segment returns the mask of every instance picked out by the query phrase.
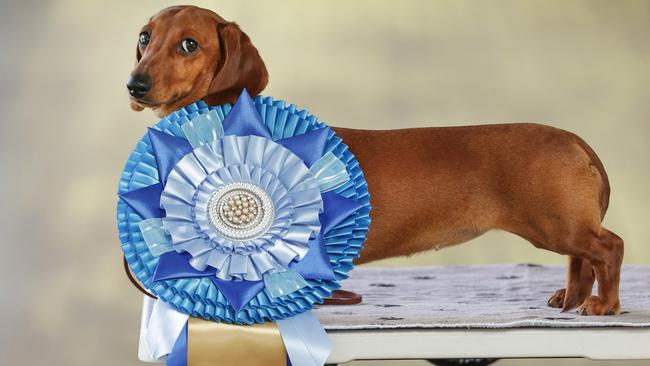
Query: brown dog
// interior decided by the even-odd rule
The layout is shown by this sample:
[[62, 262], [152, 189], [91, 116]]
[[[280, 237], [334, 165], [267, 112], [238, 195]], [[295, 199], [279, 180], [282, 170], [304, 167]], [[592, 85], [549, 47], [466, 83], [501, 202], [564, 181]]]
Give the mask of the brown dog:
[[[615, 314], [620, 311], [618, 292], [624, 240], [600, 225], [608, 206], [610, 188], [606, 173], [598, 157], [584, 141], [574, 134], [547, 126], [532, 124], [504, 124], [479, 126], [372, 131], [334, 128], [356, 155], [367, 179], [372, 199], [372, 228], [358, 264], [390, 257], [406, 255], [465, 242], [493, 229], [505, 230], [525, 238], [535, 246], [569, 256], [567, 289], [558, 290], [549, 301], [549, 306], [567, 309], [578, 307], [578, 313], [592, 315]], [[210, 104], [233, 102], [244, 87], [255, 97], [267, 84], [267, 71], [256, 49], [236, 24], [228, 22], [209, 10], [189, 6], [166, 8], [153, 17], [140, 33], [137, 55], [138, 63], [127, 84], [134, 109], [152, 108], [161, 117], [196, 100], [203, 99]], [[598, 296], [590, 296], [595, 278], [599, 283]]]
[[238, 25], [227, 21], [210, 11], [190, 6], [176, 6], [165, 9], [150, 19], [149, 23], [142, 28], [139, 38], [136, 54], [137, 64], [127, 83], [133, 109], [139, 111], [147, 107], [153, 109], [158, 116], [163, 116], [202, 98], [209, 104], [222, 104], [226, 102], [234, 102], [245, 87], [252, 96], [259, 94], [268, 83], [268, 74], [265, 66], [257, 51], [246, 34], [242, 32]]

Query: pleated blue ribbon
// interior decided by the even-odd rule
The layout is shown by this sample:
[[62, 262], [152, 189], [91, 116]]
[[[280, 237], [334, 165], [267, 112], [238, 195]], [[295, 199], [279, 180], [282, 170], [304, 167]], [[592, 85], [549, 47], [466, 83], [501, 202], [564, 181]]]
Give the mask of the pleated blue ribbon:
[[[125, 257], [132, 271], [145, 287], [175, 309], [183, 313], [224, 322], [244, 324], [284, 319], [309, 310], [315, 304], [323, 301], [347, 274], [364, 241], [369, 223], [369, 198], [366, 184], [358, 164], [343, 142], [328, 128], [314, 117], [292, 105], [266, 97], [259, 97], [254, 100], [246, 99], [232, 107], [228, 105], [210, 107], [201, 101], [181, 109], [164, 118], [139, 142], [124, 168], [119, 188], [118, 226]], [[159, 222], [146, 219], [160, 219], [175, 213], [172, 206], [167, 214], [160, 206], [160, 196], [174, 168], [188, 153], [231, 135], [242, 136], [256, 136], [273, 140], [299, 156], [312, 175], [327, 175], [329, 180], [317, 183], [321, 191], [332, 190], [322, 194], [323, 209], [318, 217], [319, 227], [304, 244], [304, 252], [287, 264], [283, 272], [290, 270], [304, 278], [307, 285], [288, 294], [288, 290], [302, 285], [296, 276], [286, 276], [285, 281], [267, 281], [276, 283], [277, 287], [270, 291], [265, 290], [262, 275], [259, 281], [228, 281], [216, 279], [216, 269], [208, 266], [202, 271], [190, 265], [191, 253], [170, 251], [168, 232], [159, 230]], [[340, 202], [346, 202], [354, 210], [330, 210]], [[350, 178], [341, 185], [337, 181], [346, 175]], [[236, 120], [244, 116], [247, 121]], [[241, 287], [243, 291], [232, 290]]]
[[[331, 344], [322, 326], [308, 309], [331, 294], [352, 267], [352, 259], [358, 255], [368, 229], [370, 208], [366, 183], [356, 160], [332, 131], [307, 113], [270, 98], [257, 98], [254, 102], [245, 91], [234, 106], [207, 107], [201, 102], [186, 107], [165, 118], [143, 138], [127, 163], [120, 184], [118, 210], [118, 225], [126, 259], [135, 275], [167, 305], [187, 315], [220, 321], [248, 324], [270, 320], [276, 321], [286, 347], [288, 365], [323, 366], [331, 350]], [[232, 184], [253, 184], [270, 197], [274, 210], [274, 220], [262, 235], [241, 240], [221, 235], [207, 216], [209, 201], [213, 192]], [[152, 349], [162, 350], [170, 347], [169, 337], [176, 337], [166, 363], [171, 366], [187, 365], [188, 328], [186, 324], [178, 335], [178, 317], [175, 312], [160, 310], [161, 318], [168, 317], [176, 333], [153, 337], [164, 343]]]

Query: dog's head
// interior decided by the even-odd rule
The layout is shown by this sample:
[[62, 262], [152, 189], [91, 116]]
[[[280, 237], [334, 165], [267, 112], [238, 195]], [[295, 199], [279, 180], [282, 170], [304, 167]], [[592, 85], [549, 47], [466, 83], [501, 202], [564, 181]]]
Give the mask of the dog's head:
[[160, 117], [202, 98], [209, 104], [231, 103], [236, 100], [242, 89], [246, 88], [251, 96], [259, 94], [268, 83], [268, 74], [263, 61], [247, 35], [234, 23], [226, 21], [212, 11], [192, 6], [175, 6], [163, 10], [152, 17], [139, 33], [136, 56], [136, 65], [127, 82], [127, 86], [130, 96], [132, 109], [139, 111], [150, 107]]

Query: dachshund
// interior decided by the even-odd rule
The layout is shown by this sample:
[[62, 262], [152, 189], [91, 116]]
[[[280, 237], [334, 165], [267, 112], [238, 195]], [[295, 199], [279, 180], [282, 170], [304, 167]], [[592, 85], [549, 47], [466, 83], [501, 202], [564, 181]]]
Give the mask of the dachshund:
[[[547, 305], [567, 311], [577, 307], [577, 312], [584, 315], [611, 315], [620, 313], [619, 286], [624, 244], [622, 238], [600, 225], [608, 207], [610, 188], [605, 169], [596, 154], [580, 137], [566, 131], [538, 124], [500, 124], [457, 127], [444, 127], [386, 130], [334, 129], [355, 154], [364, 172], [372, 199], [372, 228], [367, 235], [367, 243], [356, 263], [360, 264], [391, 257], [402, 256], [462, 243], [491, 230], [502, 230], [518, 235], [537, 247], [569, 256], [566, 287], [553, 293]], [[268, 73], [258, 51], [237, 24], [225, 20], [211, 11], [191, 6], [176, 6], [165, 9], [153, 16], [140, 32], [136, 55], [137, 62], [127, 84], [133, 110], [152, 109], [160, 117], [201, 98], [209, 104], [233, 103], [244, 87], [255, 97], [267, 86]], [[591, 295], [595, 279], [599, 282], [597, 295]]]

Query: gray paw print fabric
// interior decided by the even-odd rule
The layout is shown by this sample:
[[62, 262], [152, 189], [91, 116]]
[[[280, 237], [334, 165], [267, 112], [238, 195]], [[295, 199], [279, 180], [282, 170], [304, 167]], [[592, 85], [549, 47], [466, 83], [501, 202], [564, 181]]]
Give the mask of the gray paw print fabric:
[[[650, 327], [650, 266], [623, 265], [620, 295], [622, 307], [620, 316], [580, 316], [573, 310], [564, 313], [547, 305], [548, 298], [557, 290], [565, 286], [566, 268], [562, 266], [545, 266], [530, 264], [514, 265], [493, 265], [395, 268], [359, 267], [350, 272], [350, 278], [342, 283], [343, 289], [356, 292], [363, 296], [363, 304], [340, 306], [320, 306], [314, 313], [327, 330], [422, 328], [509, 328], [534, 327]], [[594, 287], [594, 295], [597, 291], [597, 283]]]

